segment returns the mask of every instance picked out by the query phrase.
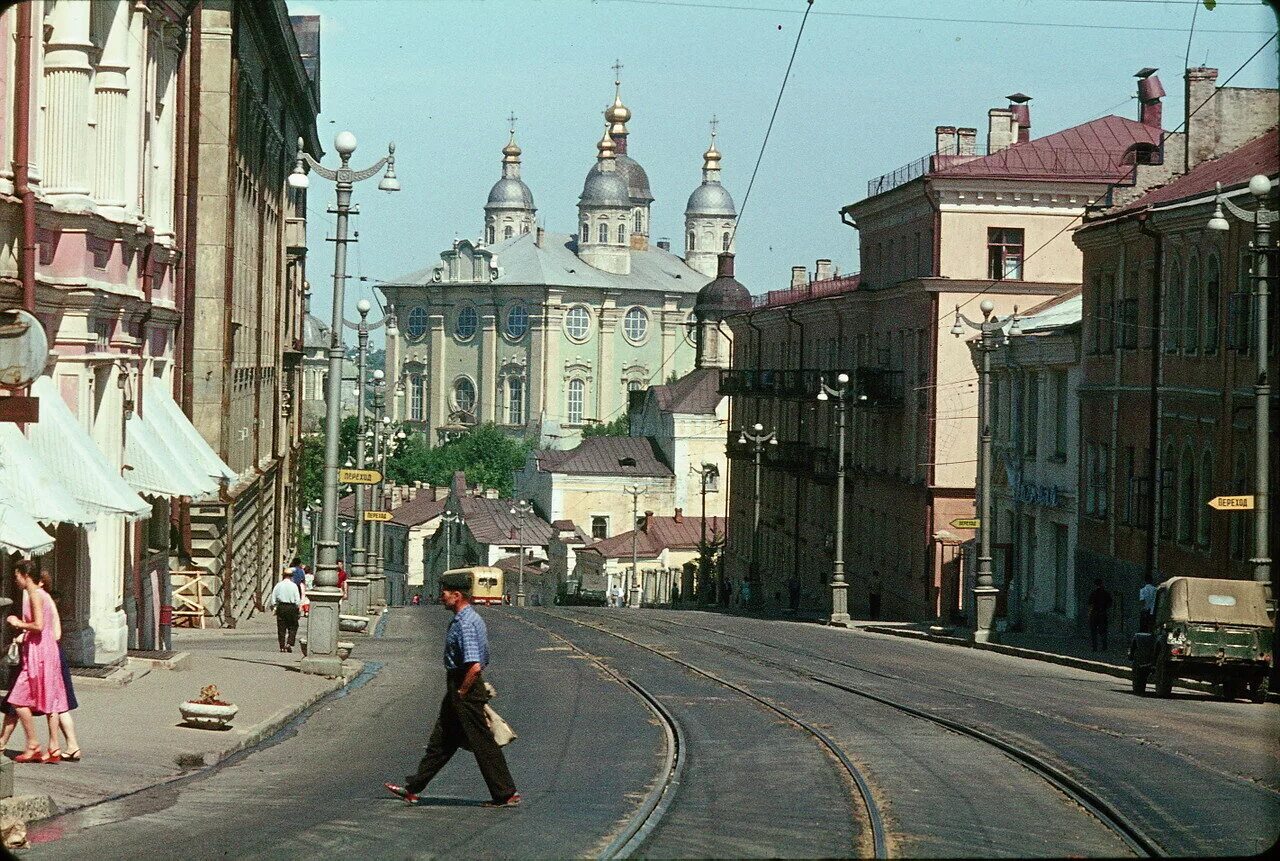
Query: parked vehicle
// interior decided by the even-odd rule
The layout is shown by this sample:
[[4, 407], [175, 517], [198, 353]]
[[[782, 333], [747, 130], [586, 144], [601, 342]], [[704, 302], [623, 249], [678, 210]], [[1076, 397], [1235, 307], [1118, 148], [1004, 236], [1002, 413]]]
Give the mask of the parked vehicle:
[[459, 573], [469, 575], [472, 579], [472, 603], [482, 605], [498, 605], [503, 603], [503, 572], [496, 567], [482, 566], [473, 566], [465, 568], [452, 569], [445, 573]]
[[1266, 700], [1273, 661], [1274, 620], [1268, 612], [1265, 585], [1254, 581], [1185, 577], [1173, 577], [1157, 588], [1153, 632], [1135, 634], [1130, 648], [1133, 692], [1143, 695], [1149, 678], [1157, 696], [1168, 697], [1176, 679], [1195, 679], [1217, 684], [1225, 698], [1234, 699], [1247, 695], [1257, 704]]

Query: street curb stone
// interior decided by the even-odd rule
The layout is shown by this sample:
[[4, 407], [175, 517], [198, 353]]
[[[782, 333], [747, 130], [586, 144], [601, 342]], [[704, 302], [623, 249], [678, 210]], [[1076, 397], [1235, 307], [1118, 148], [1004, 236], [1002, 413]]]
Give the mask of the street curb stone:
[[55, 815], [60, 812], [56, 803], [50, 795], [23, 795], [0, 799], [0, 816], [6, 817], [11, 816], [24, 822], [30, 822]]

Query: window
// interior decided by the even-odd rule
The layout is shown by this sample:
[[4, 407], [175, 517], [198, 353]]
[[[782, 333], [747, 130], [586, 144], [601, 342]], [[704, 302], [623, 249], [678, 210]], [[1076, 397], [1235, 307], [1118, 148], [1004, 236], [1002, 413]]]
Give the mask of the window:
[[608, 537], [608, 518], [604, 516], [593, 516], [591, 520], [591, 533], [593, 540], [599, 541]]
[[1138, 349], [1138, 300], [1134, 298], [1126, 298], [1119, 306], [1119, 330], [1117, 347], [1121, 349]]
[[689, 231], [687, 238], [687, 250], [692, 251], [696, 249], [695, 235], [694, 231]]
[[493, 244], [495, 239], [494, 227], [490, 224], [486, 229], [486, 244]]
[[1166, 539], [1172, 539], [1174, 535], [1176, 516], [1176, 469], [1171, 467], [1175, 462], [1175, 451], [1172, 441], [1166, 447], [1162, 461], [1160, 473], [1160, 537]]
[[1176, 352], [1181, 346], [1183, 274], [1180, 262], [1175, 258], [1169, 268], [1165, 292], [1165, 305], [1162, 324], [1163, 330], [1163, 349], [1167, 352]]
[[582, 423], [584, 406], [585, 382], [580, 379], [573, 379], [569, 381], [567, 399], [567, 420], [570, 425], [578, 425]]
[[643, 387], [643, 382], [640, 380], [632, 379], [627, 381], [626, 385], [627, 391], [640, 391]]
[[1027, 374], [1026, 381], [1026, 393], [1023, 428], [1024, 435], [1023, 444], [1023, 454], [1029, 457], [1033, 457], [1037, 454], [1039, 407], [1039, 374], [1033, 371]]
[[1115, 325], [1114, 302], [1115, 282], [1116, 278], [1112, 272], [1102, 276], [1098, 312], [1099, 351], [1103, 354], [1112, 354], [1114, 345]]
[[598, 226], [598, 243], [608, 243], [609, 239], [609, 231], [607, 223], [601, 222]]
[[1086, 487], [1085, 514], [1105, 519], [1107, 513], [1108, 461], [1108, 452], [1106, 446], [1090, 443], [1086, 450]]
[[1014, 279], [1019, 280], [1023, 279], [1024, 233], [1023, 229], [1005, 228], [988, 228], [988, 245], [989, 277], [994, 280]]
[[474, 384], [469, 378], [461, 377], [456, 380], [454, 386], [454, 406], [460, 412], [473, 413], [476, 406], [476, 390]]
[[589, 238], [589, 227], [588, 223], [584, 222], [581, 228], [581, 232], [580, 241], [585, 244]]
[[1184, 450], [1178, 465], [1178, 514], [1177, 537], [1179, 542], [1190, 543], [1197, 532], [1196, 521], [1199, 508], [1196, 502], [1195, 458], [1189, 445]]
[[1120, 517], [1125, 524], [1134, 525], [1136, 517], [1135, 508], [1136, 496], [1135, 489], [1135, 446], [1126, 446], [1120, 470], [1122, 477], [1122, 486], [1123, 497], [1119, 504]]
[[1055, 419], [1054, 434], [1054, 454], [1056, 458], [1065, 460], [1067, 454], [1068, 428], [1069, 419], [1068, 410], [1069, 393], [1067, 379], [1067, 372], [1063, 370], [1054, 370], [1050, 372], [1054, 394]]
[[1211, 255], [1206, 261], [1204, 287], [1205, 287], [1204, 330], [1203, 347], [1206, 355], [1216, 354], [1219, 340], [1220, 300], [1220, 264], [1217, 255]]
[[414, 374], [409, 376], [410, 396], [410, 419], [419, 421], [423, 420], [423, 393], [422, 376]]
[[510, 377], [507, 384], [508, 396], [508, 423], [512, 425], [520, 425], [524, 423], [523, 409], [524, 387], [523, 380], [518, 377]]
[[1069, 560], [1069, 530], [1066, 524], [1054, 523], [1053, 527], [1054, 537], [1054, 571], [1055, 575], [1054, 586], [1054, 612], [1065, 613], [1068, 602]]
[[642, 218], [642, 213], [639, 209], [634, 213], [633, 228], [633, 233], [639, 234], [643, 233]]
[[626, 244], [626, 224], [619, 224], [617, 229], [618, 243], [621, 244]]
[[1188, 267], [1188, 277], [1185, 296], [1184, 309], [1185, 320], [1182, 333], [1186, 351], [1190, 353], [1198, 353], [1200, 344], [1200, 333], [1202, 324], [1201, 315], [1201, 287], [1200, 278], [1201, 272], [1199, 258], [1193, 254]]
[[506, 320], [506, 332], [509, 338], [517, 340], [523, 337], [528, 329], [529, 316], [527, 308], [522, 304], [517, 303], [510, 306], [507, 311]]
[[455, 334], [458, 339], [463, 341], [468, 340], [474, 336], [478, 328], [479, 319], [478, 314], [475, 308], [471, 306], [465, 306], [459, 313], [456, 321], [455, 330]]
[[1211, 451], [1205, 450], [1202, 455], [1200, 468], [1198, 476], [1198, 497], [1196, 501], [1196, 506], [1199, 513], [1196, 535], [1196, 543], [1203, 548], [1208, 548], [1210, 544], [1210, 519], [1204, 507], [1212, 496], [1213, 470], [1213, 460]]
[[565, 331], [572, 340], [580, 342], [587, 340], [590, 329], [590, 316], [588, 310], [582, 305], [571, 307], [565, 317]]
[[409, 337], [413, 339], [418, 339], [424, 336], [427, 330], [428, 320], [428, 314], [426, 308], [419, 306], [415, 306], [410, 311], [407, 318], [406, 329]]
[[504, 239], [509, 239], [513, 237], [514, 233], [514, 229], [512, 225], [507, 225], [504, 229]]
[[731, 237], [730, 233], [726, 231], [722, 235], [722, 251], [727, 252], [729, 251]]
[[626, 339], [634, 344], [638, 344], [644, 341], [647, 334], [648, 322], [648, 315], [642, 308], [634, 307], [625, 312], [623, 323], [623, 329]]

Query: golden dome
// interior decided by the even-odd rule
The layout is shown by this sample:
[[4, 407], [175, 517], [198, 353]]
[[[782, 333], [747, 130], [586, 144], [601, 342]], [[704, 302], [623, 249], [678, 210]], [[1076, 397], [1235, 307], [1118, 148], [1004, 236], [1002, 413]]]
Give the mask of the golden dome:
[[514, 132], [507, 145], [502, 149], [502, 153], [506, 162], [517, 161], [522, 153], [521, 148], [515, 143]]
[[616, 93], [614, 103], [606, 110], [606, 119], [612, 124], [624, 125], [631, 119], [632, 115], [631, 111], [623, 104], [620, 98], [620, 93]]
[[612, 139], [611, 134], [611, 130], [607, 124], [606, 129], [604, 134], [598, 144], [597, 147], [600, 158], [613, 158], [616, 154], [616, 145]]

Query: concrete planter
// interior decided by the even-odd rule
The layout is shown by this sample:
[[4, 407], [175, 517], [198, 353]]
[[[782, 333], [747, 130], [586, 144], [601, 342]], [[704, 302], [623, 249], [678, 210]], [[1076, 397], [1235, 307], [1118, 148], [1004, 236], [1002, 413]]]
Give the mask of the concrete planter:
[[347, 641], [339, 641], [337, 644], [337, 652], [339, 659], [344, 661], [349, 658], [354, 648], [354, 643]]
[[339, 615], [339, 627], [340, 631], [351, 633], [362, 633], [366, 631], [369, 623], [368, 617], [352, 615]]
[[221, 729], [227, 726], [238, 712], [238, 706], [231, 704], [221, 705], [187, 701], [180, 704], [179, 709], [185, 723], [196, 728], [213, 729]]

